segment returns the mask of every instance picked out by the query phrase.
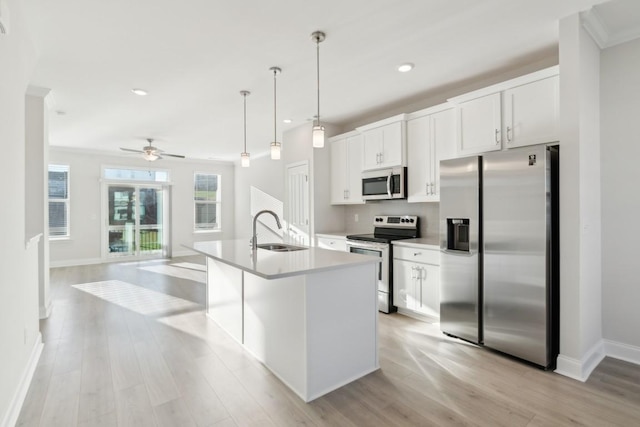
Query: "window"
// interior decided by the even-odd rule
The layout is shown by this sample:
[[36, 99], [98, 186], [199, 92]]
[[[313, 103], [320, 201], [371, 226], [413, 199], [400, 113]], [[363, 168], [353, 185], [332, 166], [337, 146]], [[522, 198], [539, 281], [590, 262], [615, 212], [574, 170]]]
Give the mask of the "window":
[[161, 182], [169, 182], [169, 175], [168, 171], [162, 170], [148, 170], [132, 169], [113, 167], [103, 167], [103, 177], [108, 180], [140, 181]]
[[194, 231], [208, 231], [219, 230], [221, 227], [220, 219], [221, 193], [220, 188], [221, 176], [216, 174], [199, 173], [195, 173], [194, 178], [194, 211], [195, 215], [194, 226]]
[[69, 165], [49, 165], [48, 170], [48, 189], [49, 211], [49, 233], [50, 239], [68, 238], [70, 236], [69, 227]]

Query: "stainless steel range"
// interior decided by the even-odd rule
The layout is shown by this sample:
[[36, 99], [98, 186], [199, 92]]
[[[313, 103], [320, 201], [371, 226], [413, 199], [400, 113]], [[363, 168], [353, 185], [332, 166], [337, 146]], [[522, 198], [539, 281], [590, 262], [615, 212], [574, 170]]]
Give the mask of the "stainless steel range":
[[393, 305], [393, 294], [392, 247], [391, 243], [396, 240], [408, 239], [419, 237], [418, 216], [403, 215], [401, 216], [375, 216], [373, 222], [374, 232], [370, 234], [348, 235], [346, 244], [349, 252], [381, 257], [382, 261], [378, 273], [378, 291], [379, 311], [386, 313], [394, 312], [398, 309]]

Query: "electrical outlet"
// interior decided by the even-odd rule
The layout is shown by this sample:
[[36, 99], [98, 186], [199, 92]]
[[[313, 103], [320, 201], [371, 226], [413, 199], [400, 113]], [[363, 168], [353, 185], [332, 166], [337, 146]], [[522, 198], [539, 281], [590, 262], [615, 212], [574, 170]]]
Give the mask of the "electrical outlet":
[[356, 212], [356, 214], [354, 214], [354, 220], [355, 222], [359, 222], [359, 216]]

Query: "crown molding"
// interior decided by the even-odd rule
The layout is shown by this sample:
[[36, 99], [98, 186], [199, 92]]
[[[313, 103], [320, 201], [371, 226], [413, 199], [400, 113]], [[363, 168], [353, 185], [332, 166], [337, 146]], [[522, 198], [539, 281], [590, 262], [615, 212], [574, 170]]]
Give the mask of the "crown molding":
[[640, 37], [640, 25], [630, 28], [619, 30], [612, 29], [606, 25], [595, 7], [590, 10], [580, 14], [583, 26], [600, 48], [605, 49]]

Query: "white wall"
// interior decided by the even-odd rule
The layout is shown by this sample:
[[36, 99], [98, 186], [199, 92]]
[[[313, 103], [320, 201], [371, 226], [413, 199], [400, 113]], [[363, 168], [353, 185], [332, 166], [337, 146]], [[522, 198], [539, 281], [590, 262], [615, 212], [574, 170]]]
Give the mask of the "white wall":
[[627, 357], [640, 364], [640, 334], [637, 329], [640, 324], [640, 289], [638, 275], [638, 262], [640, 251], [637, 240], [640, 235], [640, 223], [637, 217], [640, 212], [640, 200], [636, 186], [640, 179], [640, 169], [637, 163], [640, 153], [640, 39], [603, 50], [601, 58], [601, 103], [602, 117], [601, 126], [602, 152], [601, 158], [602, 178], [602, 271], [603, 332], [604, 338], [613, 343], [636, 347]]
[[[112, 155], [100, 153], [67, 150], [51, 147], [49, 159], [51, 164], [68, 164], [70, 168], [70, 222], [71, 240], [55, 240], [50, 242], [50, 258], [52, 266], [101, 262], [102, 231], [101, 222], [103, 218], [102, 207], [101, 174], [102, 166], [124, 166], [142, 168], [164, 169], [170, 171], [171, 189], [171, 236], [173, 256], [189, 253], [182, 245], [204, 240], [232, 239], [235, 233], [234, 180], [234, 166], [230, 163], [201, 162], [184, 159], [164, 159], [150, 164], [135, 156]], [[195, 172], [221, 173], [222, 191], [222, 232], [208, 233], [194, 233], [193, 181]]]
[[[48, 175], [47, 170], [49, 146], [48, 139], [48, 108], [45, 100], [50, 91], [44, 88], [29, 87], [25, 102], [25, 115], [26, 127], [25, 132], [26, 156], [25, 160], [26, 174], [25, 178], [26, 198], [26, 216], [25, 221], [27, 235], [42, 234], [42, 242], [46, 242], [48, 238]], [[48, 317], [51, 310], [51, 304], [49, 278], [49, 244], [39, 244], [38, 251], [39, 312], [41, 319]]]
[[[235, 232], [236, 238], [246, 239], [249, 241], [252, 230], [252, 222], [250, 196], [252, 186], [283, 202], [284, 202], [284, 163], [282, 159], [278, 160], [273, 160], [268, 156], [257, 159], [252, 159], [251, 164], [249, 168], [242, 168], [237, 164], [235, 174], [235, 184], [236, 192], [235, 196], [236, 228]], [[270, 220], [270, 217], [264, 217], [263, 220]], [[264, 234], [266, 230], [261, 230], [260, 235]]]
[[599, 111], [599, 49], [582, 26], [580, 16], [576, 14], [560, 21], [560, 115], [561, 119], [560, 148], [560, 350], [557, 372], [585, 381], [603, 357], [601, 321], [601, 267], [600, 160]]
[[37, 352], [31, 357], [41, 340], [39, 332], [38, 313], [37, 246], [25, 250], [25, 203], [25, 95], [29, 79], [36, 59], [35, 52], [26, 31], [19, 0], [7, 0], [6, 4], [10, 14], [11, 23], [9, 33], [0, 36], [0, 144], [2, 151], [0, 158], [0, 185], [2, 189], [3, 201], [0, 210], [0, 222], [3, 226], [0, 258], [0, 425], [13, 425], [17, 416], [30, 376], [30, 370], [37, 361]]

